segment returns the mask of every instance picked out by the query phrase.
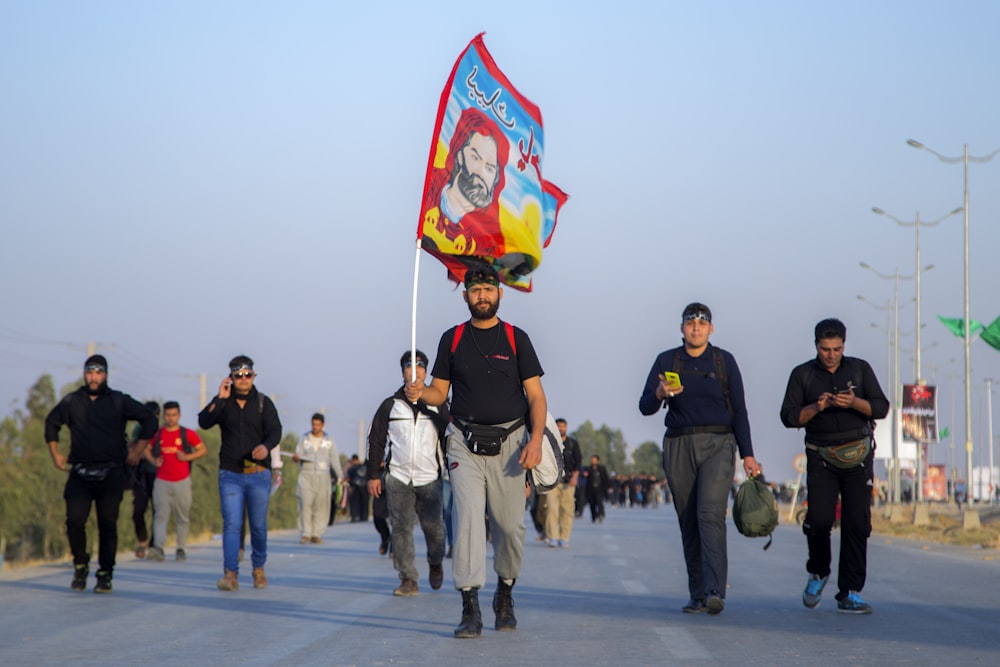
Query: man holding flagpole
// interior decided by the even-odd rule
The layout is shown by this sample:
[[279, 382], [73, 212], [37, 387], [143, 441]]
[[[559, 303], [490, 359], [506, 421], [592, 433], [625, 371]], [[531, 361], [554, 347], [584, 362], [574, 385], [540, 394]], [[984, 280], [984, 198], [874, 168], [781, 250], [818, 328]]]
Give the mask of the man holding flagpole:
[[[455, 539], [452, 576], [464, 602], [461, 620], [454, 632], [456, 638], [479, 637], [483, 626], [477, 593], [486, 581], [486, 538], [483, 514], [488, 513], [494, 549], [494, 569], [499, 579], [493, 599], [496, 631], [516, 630], [512, 589], [522, 567], [525, 528], [524, 523], [525, 473], [539, 463], [548, 406], [540, 379], [543, 372], [528, 335], [520, 329], [499, 320], [497, 313], [503, 292], [496, 269], [483, 261], [465, 272], [463, 296], [472, 319], [445, 332], [440, 339], [430, 386], [417, 381], [405, 385], [405, 396], [412, 402], [422, 399], [430, 406], [443, 406], [451, 390], [451, 413], [453, 418], [447, 432], [447, 453], [454, 500]], [[537, 425], [529, 436], [528, 425]]]

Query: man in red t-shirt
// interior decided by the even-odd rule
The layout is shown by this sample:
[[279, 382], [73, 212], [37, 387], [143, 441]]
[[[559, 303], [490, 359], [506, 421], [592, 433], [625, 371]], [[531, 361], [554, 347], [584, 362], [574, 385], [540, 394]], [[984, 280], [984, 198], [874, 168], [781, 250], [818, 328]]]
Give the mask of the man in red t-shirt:
[[164, 551], [167, 523], [172, 512], [175, 517], [177, 543], [176, 560], [181, 561], [186, 559], [185, 547], [189, 526], [189, 512], [191, 504], [191, 462], [205, 455], [207, 450], [196, 432], [179, 426], [181, 413], [178, 402], [168, 400], [163, 407], [164, 426], [159, 429], [151, 441], [151, 446], [146, 449], [145, 455], [157, 468], [157, 479], [153, 492], [154, 517], [153, 528], [153, 545], [147, 553], [147, 559], [160, 561], [164, 560]]

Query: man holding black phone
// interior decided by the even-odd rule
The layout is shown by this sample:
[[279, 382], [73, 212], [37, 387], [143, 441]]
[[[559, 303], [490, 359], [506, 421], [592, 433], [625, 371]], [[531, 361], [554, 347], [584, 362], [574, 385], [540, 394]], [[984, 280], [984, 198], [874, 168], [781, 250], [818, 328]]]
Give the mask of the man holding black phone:
[[831, 318], [819, 322], [815, 328], [816, 358], [794, 368], [790, 376], [780, 413], [782, 423], [789, 428], [805, 428], [809, 502], [803, 530], [808, 542], [809, 556], [806, 566], [809, 577], [801, 598], [808, 609], [817, 607], [831, 571], [831, 533], [839, 496], [841, 503], [841, 531], [837, 602], [838, 613], [872, 614], [872, 607], [859, 595], [866, 581], [867, 559], [867, 540], [870, 533], [874, 446], [873, 438], [874, 420], [886, 417], [889, 404], [870, 365], [862, 359], [844, 356], [846, 327], [840, 320]]
[[218, 394], [199, 414], [199, 426], [205, 430], [219, 424], [221, 433], [219, 485], [223, 527], [224, 576], [216, 583], [219, 590], [234, 591], [239, 589], [238, 577], [240, 534], [244, 504], [249, 518], [252, 550], [252, 571], [254, 588], [267, 588], [268, 582], [264, 570], [267, 554], [267, 513], [272, 482], [271, 467], [271, 452], [280, 442], [282, 426], [273, 402], [254, 387], [253, 360], [243, 354], [232, 359], [229, 364], [230, 373], [221, 383]]

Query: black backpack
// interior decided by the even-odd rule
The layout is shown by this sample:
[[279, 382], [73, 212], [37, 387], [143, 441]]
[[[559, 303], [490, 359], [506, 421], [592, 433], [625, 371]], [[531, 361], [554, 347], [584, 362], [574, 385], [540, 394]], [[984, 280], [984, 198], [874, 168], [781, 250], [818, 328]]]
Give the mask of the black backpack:
[[742, 535], [749, 537], [770, 537], [763, 550], [769, 549], [773, 538], [772, 534], [779, 521], [779, 514], [776, 500], [769, 487], [760, 479], [752, 477], [742, 483], [733, 502], [732, 515], [735, 526]]
[[[151, 444], [152, 454], [155, 458], [162, 455], [161, 439], [162, 427], [156, 433]], [[182, 445], [182, 449], [186, 454], [190, 454], [194, 452], [194, 447], [189, 443], [187, 435], [187, 430], [181, 425], [180, 430]], [[189, 470], [193, 468], [193, 462], [188, 460]]]

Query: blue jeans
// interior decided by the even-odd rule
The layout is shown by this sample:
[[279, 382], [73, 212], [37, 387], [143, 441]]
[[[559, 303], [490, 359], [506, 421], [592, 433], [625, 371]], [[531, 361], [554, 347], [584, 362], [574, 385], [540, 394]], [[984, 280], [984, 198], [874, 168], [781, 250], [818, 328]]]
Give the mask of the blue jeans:
[[224, 568], [228, 571], [239, 572], [238, 555], [240, 544], [240, 530], [243, 518], [243, 509], [245, 504], [250, 526], [252, 553], [251, 562], [253, 568], [262, 568], [266, 562], [267, 552], [267, 515], [270, 493], [271, 475], [269, 471], [246, 474], [223, 470], [219, 470], [220, 501], [223, 518], [223, 538]]

